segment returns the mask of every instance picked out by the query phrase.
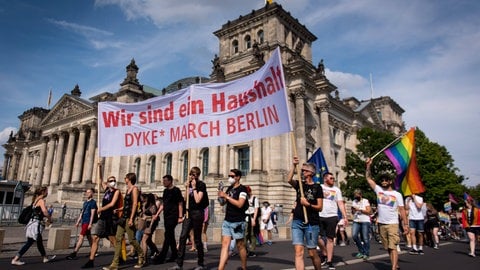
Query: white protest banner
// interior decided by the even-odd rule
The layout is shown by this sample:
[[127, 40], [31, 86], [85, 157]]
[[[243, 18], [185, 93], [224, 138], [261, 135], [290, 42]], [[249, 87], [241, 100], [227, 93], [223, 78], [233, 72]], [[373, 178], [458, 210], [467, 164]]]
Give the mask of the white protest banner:
[[103, 102], [98, 103], [98, 138], [99, 155], [103, 157], [109, 156], [128, 155], [168, 152], [191, 148], [203, 147], [239, 143], [287, 133], [292, 130], [286, 95], [284, 76], [279, 49], [277, 48], [267, 63], [255, 73], [237, 80], [224, 83], [210, 83], [193, 85], [168, 95], [158, 97], [135, 103]]

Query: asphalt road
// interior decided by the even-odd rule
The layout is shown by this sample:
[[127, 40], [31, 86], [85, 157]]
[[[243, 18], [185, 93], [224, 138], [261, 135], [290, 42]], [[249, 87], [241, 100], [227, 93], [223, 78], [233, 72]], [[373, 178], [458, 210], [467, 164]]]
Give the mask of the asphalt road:
[[[400, 253], [400, 263], [401, 269], [449, 269], [476, 270], [480, 269], [480, 257], [472, 258], [467, 255], [468, 244], [461, 241], [453, 241], [449, 242], [442, 242], [438, 251], [427, 247], [425, 249], [425, 255], [410, 255], [405, 250]], [[71, 250], [46, 251], [49, 255], [56, 254], [57, 258], [53, 262], [45, 264], [41, 262], [41, 258], [34, 244], [22, 259], [27, 263], [23, 266], [14, 266], [10, 264], [11, 259], [23, 243], [6, 243], [0, 255], [0, 270], [15, 269], [28, 269], [34, 270], [38, 269], [59, 270], [79, 269], [88, 260], [86, 256], [88, 251], [86, 240], [77, 260], [68, 261], [65, 257]], [[256, 252], [258, 256], [248, 259], [248, 270], [270, 269], [294, 270], [293, 248], [290, 241], [278, 241], [270, 246], [265, 245], [257, 248]], [[371, 257], [367, 262], [354, 258], [357, 249], [353, 244], [345, 247], [336, 246], [334, 260], [337, 269], [358, 269], [367, 270], [371, 269], [382, 270], [390, 269], [389, 257], [380, 245], [374, 242], [371, 248]], [[220, 250], [220, 245], [218, 243], [209, 245], [209, 250], [205, 257], [206, 266], [210, 269], [217, 269]], [[104, 266], [108, 266], [113, 256], [113, 248], [101, 248], [95, 262], [95, 269], [100, 269]], [[184, 269], [193, 269], [196, 265], [196, 253], [187, 251]], [[227, 269], [238, 269], [240, 262], [238, 255], [229, 259]], [[167, 269], [175, 264], [173, 263], [158, 265], [147, 265], [143, 269]], [[124, 264], [120, 265], [120, 269], [133, 269], [136, 260], [130, 259]], [[306, 269], [313, 269], [311, 262], [306, 256]], [[477, 254], [480, 255], [480, 247], [477, 247]]]

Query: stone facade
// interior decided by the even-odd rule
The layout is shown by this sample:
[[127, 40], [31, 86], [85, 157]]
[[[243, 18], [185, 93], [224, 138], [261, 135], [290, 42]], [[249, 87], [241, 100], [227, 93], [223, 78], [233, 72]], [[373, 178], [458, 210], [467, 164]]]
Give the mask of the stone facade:
[[[291, 166], [292, 156], [296, 153], [303, 162], [320, 146], [323, 151], [330, 171], [341, 181], [346, 176], [342, 170], [347, 152], [355, 152], [357, 143], [356, 131], [364, 126], [389, 130], [399, 135], [405, 129], [402, 119], [403, 109], [390, 97], [382, 97], [364, 101], [360, 101], [353, 97], [341, 99], [335, 86], [326, 78], [323, 60], [317, 65], [312, 64], [312, 43], [318, 38], [280, 5], [273, 3], [227, 23], [213, 33], [219, 38], [219, 51], [212, 61], [211, 82], [223, 82], [237, 79], [252, 73], [261, 67], [276, 48], [280, 47], [286, 80], [291, 117], [294, 128], [293, 133], [249, 142], [151, 155], [123, 156], [98, 159], [97, 138], [97, 103], [103, 101], [136, 102], [167, 93], [167, 89], [181, 88], [182, 85], [171, 86], [155, 93], [145, 90], [136, 77], [139, 70], [133, 59], [126, 68], [127, 75], [117, 92], [100, 94], [87, 100], [83, 99], [78, 84], [70, 93], [61, 97], [51, 110], [36, 108], [29, 109], [20, 116], [21, 125], [17, 134], [13, 134], [4, 146], [6, 150], [3, 172], [3, 178], [27, 181], [34, 186], [46, 185], [50, 187], [50, 199], [59, 203], [66, 202], [71, 205], [80, 205], [82, 201], [82, 191], [87, 187], [96, 186], [100, 175], [114, 175], [122, 182], [123, 176], [129, 172], [137, 173], [142, 192], [163, 192], [162, 175], [171, 174], [182, 189], [190, 167], [197, 166], [201, 168], [216, 215], [222, 215], [219, 207], [215, 205], [217, 183], [225, 178], [231, 168], [240, 168], [246, 175], [242, 177], [242, 183], [251, 186], [254, 194], [263, 201], [284, 205], [284, 213], [288, 212], [295, 194], [286, 181], [286, 176]], [[103, 164], [101, 171], [97, 164]]]

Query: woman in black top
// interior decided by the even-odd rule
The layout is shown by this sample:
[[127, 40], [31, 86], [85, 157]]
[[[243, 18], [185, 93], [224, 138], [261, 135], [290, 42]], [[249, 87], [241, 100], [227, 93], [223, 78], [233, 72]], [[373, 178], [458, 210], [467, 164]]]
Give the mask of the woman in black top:
[[37, 247], [40, 253], [43, 258], [43, 263], [49, 262], [57, 256], [53, 256], [47, 257], [45, 249], [43, 245], [42, 233], [45, 227], [44, 217], [45, 219], [45, 216], [50, 224], [52, 221], [51, 217], [48, 212], [46, 205], [45, 199], [48, 194], [48, 190], [46, 186], [44, 186], [36, 189], [32, 200], [32, 204], [34, 209], [32, 218], [26, 226], [26, 233], [27, 241], [12, 260], [11, 263], [13, 265], [23, 265], [26, 263], [19, 260], [28, 250], [32, 246], [35, 241], [37, 242]]

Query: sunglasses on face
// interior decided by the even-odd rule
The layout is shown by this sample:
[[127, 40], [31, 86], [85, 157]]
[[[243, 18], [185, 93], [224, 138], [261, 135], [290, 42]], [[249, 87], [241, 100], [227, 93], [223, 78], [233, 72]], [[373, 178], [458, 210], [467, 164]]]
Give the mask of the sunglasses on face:
[[236, 176], [234, 175], [230, 175], [228, 176], [234, 178]]
[[111, 182], [116, 182], [116, 180], [115, 179], [111, 179], [107, 181], [110, 183]]

